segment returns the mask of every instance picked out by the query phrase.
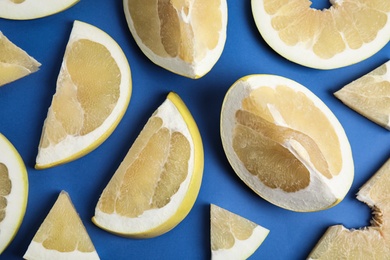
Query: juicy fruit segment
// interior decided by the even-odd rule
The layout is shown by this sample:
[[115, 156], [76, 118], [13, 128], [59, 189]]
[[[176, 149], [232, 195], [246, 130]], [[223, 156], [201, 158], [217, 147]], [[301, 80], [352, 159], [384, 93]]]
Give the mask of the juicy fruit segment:
[[165, 101], [150, 118], [133, 144], [128, 153], [103, 192], [96, 207], [93, 222], [100, 227], [111, 232], [130, 237], [153, 237], [165, 233], [181, 222], [190, 211], [196, 199], [200, 188], [203, 170], [203, 150], [201, 138], [195, 122], [185, 105], [176, 94], [170, 93]]
[[175, 73], [192, 78], [198, 78], [204, 75], [212, 68], [219, 58], [223, 50], [226, 38], [227, 16], [227, 7], [226, 0], [171, 0], [167, 1], [163, 0], [150, 1], [138, 0], [124, 0], [124, 9], [130, 30], [137, 43], [146, 56], [158, 65]]
[[348, 140], [339, 122], [323, 102], [306, 88], [291, 80], [285, 78], [269, 75], [252, 75], [241, 79], [234, 84], [227, 93], [222, 107], [221, 120], [221, 135], [224, 149], [228, 159], [234, 170], [245, 183], [263, 198], [281, 207], [296, 211], [313, 211], [325, 209], [335, 205], [341, 201], [351, 186], [353, 175], [353, 164], [351, 152]]
[[28, 190], [28, 182], [27, 171], [23, 161], [16, 149], [1, 133], [0, 135], [0, 212], [0, 254], [4, 251], [11, 242], [18, 231], [24, 217], [27, 204]]
[[334, 94], [335, 96], [341, 100], [345, 104], [354, 110], [376, 123], [390, 130], [390, 60], [369, 73], [345, 86]]
[[357, 230], [355, 229], [349, 230], [340, 225], [330, 227], [310, 254], [309, 259], [362, 259], [387, 259], [390, 254], [390, 196], [388, 192], [390, 188], [390, 160], [388, 160], [380, 169], [360, 190], [357, 195], [357, 199], [367, 204], [373, 211], [372, 215], [371, 226]]
[[25, 51], [20, 48], [13, 43], [0, 31], [0, 86], [7, 84], [30, 74], [37, 71], [41, 64], [32, 57], [28, 55]]
[[246, 259], [253, 254], [269, 234], [269, 230], [262, 227], [251, 221], [217, 206], [212, 204], [210, 209], [211, 221], [211, 227], [210, 234], [212, 255], [212, 259]]
[[331, 69], [346, 66], [360, 61], [371, 56], [382, 48], [390, 39], [388, 32], [390, 28], [390, 3], [386, 1], [356, 0], [331, 1], [332, 7], [322, 10], [311, 8], [311, 1], [307, 0], [252, 0], [252, 9], [256, 24], [265, 41], [277, 52], [288, 59], [305, 66], [323, 69]]
[[62, 191], [58, 197], [55, 203], [38, 230], [29, 246], [24, 258], [29, 260], [36, 259], [100, 259], [85, 228], [73, 205], [69, 196], [65, 191]]
[[0, 3], [0, 17], [3, 18], [17, 20], [26, 20], [39, 18], [44, 17], [58, 13], [67, 9], [79, 2], [79, 0], [2, 0]]
[[66, 50], [62, 66], [57, 81], [57, 88], [45, 121], [39, 147], [36, 168], [46, 168], [70, 161], [80, 157], [91, 151], [103, 142], [115, 128], [123, 116], [128, 106], [131, 94], [131, 78], [130, 69], [126, 58], [120, 48], [112, 38], [94, 26], [81, 22], [75, 21]]

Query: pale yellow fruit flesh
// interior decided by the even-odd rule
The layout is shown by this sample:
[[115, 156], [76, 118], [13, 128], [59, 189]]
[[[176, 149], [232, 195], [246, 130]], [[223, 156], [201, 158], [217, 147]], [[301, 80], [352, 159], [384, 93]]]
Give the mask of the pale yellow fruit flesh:
[[35, 168], [40, 169], [52, 167], [78, 159], [96, 148], [109, 137], [119, 123], [126, 111], [130, 100], [132, 90], [130, 66], [120, 46], [107, 34], [98, 28], [86, 23], [75, 21], [69, 39], [57, 81], [57, 87], [43, 127]]
[[293, 46], [302, 43], [309, 45], [317, 56], [324, 59], [328, 59], [348, 49], [360, 49], [364, 44], [372, 42], [376, 37], [378, 32], [385, 26], [388, 21], [388, 14], [390, 11], [390, 2], [378, 0], [374, 1], [370, 0], [355, 0], [335, 1], [331, 8], [322, 10], [317, 10], [310, 7], [312, 3], [308, 0], [263, 0], [266, 13], [272, 16], [271, 22], [273, 27], [279, 34], [280, 39], [287, 45]]
[[124, 10], [129, 29], [138, 45], [144, 54], [154, 63], [174, 73], [191, 78], [196, 79], [201, 77], [208, 73], [217, 62], [223, 51], [226, 39], [227, 23], [227, 5], [226, 0], [151, 0], [144, 1], [140, 0], [123, 0]]
[[[195, 202], [201, 183], [203, 168], [203, 148], [200, 135], [195, 122], [182, 100], [175, 93], [170, 93], [167, 99], [174, 104], [180, 114], [170, 114], [170, 120], [180, 120], [174, 117], [183, 117], [190, 134], [190, 138], [181, 132], [166, 126], [165, 119], [158, 116], [157, 111], [152, 115], [131, 147], [128, 153], [103, 192], [96, 207], [95, 217], [91, 220], [98, 226], [108, 231], [124, 236], [143, 238], [158, 236], [168, 231], [177, 225], [189, 212]], [[130, 231], [125, 231], [110, 227], [106, 220], [104, 225], [97, 212], [101, 212], [109, 218], [114, 216], [125, 222], [132, 219], [143, 219], [143, 224], [146, 228], [142, 231], [137, 231], [127, 224], [125, 224]], [[178, 205], [170, 206], [173, 212], [163, 213], [158, 212], [171, 203], [171, 199], [177, 194], [184, 182], [189, 183], [185, 195]], [[150, 224], [144, 214], [152, 210], [154, 215], [163, 214], [171, 214], [166, 220], [159, 224]], [[167, 218], [163, 215], [161, 219]]]
[[8, 202], [6, 197], [11, 193], [12, 185], [11, 181], [9, 177], [9, 172], [7, 166], [2, 163], [0, 163], [0, 181], [1, 185], [0, 194], [0, 223], [3, 221], [6, 215], [6, 210]]
[[[68, 195], [65, 191], [62, 191], [48, 214], [35, 235], [24, 257], [27, 259], [37, 259], [44, 256], [45, 252], [34, 250], [36, 245], [42, 245], [41, 250], [46, 251], [57, 257], [68, 255], [71, 260], [76, 254], [82, 257], [84, 253], [86, 257], [92, 254], [96, 255], [96, 251], [88, 234]], [[88, 260], [93, 258], [84, 258]]]
[[0, 32], [0, 86], [7, 84], [30, 74], [37, 71], [41, 64], [34, 59], [30, 56], [23, 50], [10, 41], [9, 39]]
[[115, 177], [110, 182], [102, 195], [98, 207], [103, 211], [107, 213], [116, 213], [120, 215], [134, 218], [140, 215], [146, 210], [162, 207], [169, 203], [170, 199], [177, 191], [182, 182], [187, 178], [188, 170], [188, 162], [190, 154], [190, 149], [189, 142], [180, 132], [172, 132], [168, 129], [162, 126], [162, 119], [157, 117], [152, 117], [145, 126], [144, 130], [140, 134], [125, 160], [126, 168], [122, 167], [116, 173]]
[[0, 133], [0, 254], [6, 249], [16, 235], [23, 220], [27, 204], [28, 192], [28, 180], [27, 171], [23, 161], [15, 147]]
[[51, 145], [55, 145], [62, 141], [69, 135], [78, 136], [82, 136], [87, 134], [98, 128], [112, 111], [119, 97], [119, 87], [121, 79], [121, 75], [118, 66], [108, 50], [103, 45], [86, 39], [82, 39], [75, 42], [69, 46], [65, 55], [65, 65], [61, 69], [57, 85], [57, 91], [53, 98], [52, 105], [47, 117], [41, 140], [40, 146], [45, 148]]
[[358, 199], [368, 204], [373, 211], [372, 215], [371, 226], [357, 230], [349, 230], [340, 225], [330, 227], [310, 254], [309, 259], [355, 259], [359, 260], [370, 259], [387, 259], [390, 254], [390, 197], [389, 193], [390, 185], [390, 160], [388, 160], [381, 168], [361, 189], [358, 193]]
[[[308, 153], [309, 159], [322, 175], [329, 179], [341, 172], [342, 160], [339, 141], [331, 123], [315, 104], [305, 95], [282, 85], [274, 89], [267, 87], [261, 87], [251, 92], [248, 97], [242, 100], [242, 110], [236, 111], [236, 126], [233, 138], [233, 149], [250, 173], [258, 177], [260, 181], [270, 188], [279, 188], [286, 192], [295, 192], [306, 188], [310, 183], [310, 173], [303, 163], [285, 147], [285, 143], [292, 140], [300, 144]], [[269, 104], [283, 117], [285, 126], [279, 125], [273, 117]]]
[[[171, 1], [159, 0], [152, 1], [136, 0], [128, 0], [129, 11], [133, 20], [134, 26], [137, 34], [145, 45], [158, 56], [165, 57], [177, 57], [189, 63], [200, 60], [205, 57], [207, 51], [215, 48], [218, 43], [219, 37], [219, 33], [222, 29], [222, 23], [220, 7], [220, 0], [209, 0], [205, 1], [199, 0], [175, 0]], [[188, 16], [191, 11], [191, 21], [186, 21], [182, 16]]]
[[374, 70], [358, 79], [345, 86], [334, 94], [335, 96], [340, 99], [343, 103], [364, 116], [389, 130], [390, 130], [390, 70], [390, 62], [386, 62]]
[[212, 206], [211, 209], [211, 250], [229, 249], [233, 247], [236, 239], [242, 240], [246, 240], [252, 235], [254, 230], [258, 225], [240, 216], [223, 209], [216, 206]]

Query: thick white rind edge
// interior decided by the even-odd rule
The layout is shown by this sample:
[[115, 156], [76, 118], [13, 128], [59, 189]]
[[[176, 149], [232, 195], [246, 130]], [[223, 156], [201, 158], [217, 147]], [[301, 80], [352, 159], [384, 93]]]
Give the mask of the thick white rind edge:
[[174, 73], [191, 78], [199, 78], [203, 76], [209, 72], [219, 59], [223, 51], [226, 40], [227, 23], [228, 19], [228, 13], [226, 0], [221, 0], [222, 22], [222, 28], [217, 46], [213, 50], [209, 50], [205, 57], [199, 61], [195, 61], [190, 64], [178, 58], [161, 57], [157, 55], [145, 45], [142, 41], [138, 36], [134, 27], [134, 24], [130, 14], [127, 10], [128, 10], [128, 0], [123, 0], [124, 10], [129, 29], [141, 51], [155, 64], [164, 68]]
[[[282, 56], [291, 61], [307, 67], [322, 69], [333, 69], [343, 67], [357, 63], [370, 57], [376, 53], [388, 43], [390, 39], [390, 18], [386, 23], [385, 27], [380, 30], [375, 40], [367, 44], [365, 44], [360, 48], [355, 50], [351, 49], [347, 46], [345, 51], [336, 55], [329, 59], [324, 59], [320, 58], [313, 53], [311, 49], [307, 49], [304, 43], [293, 46], [286, 45], [280, 38], [276, 30], [272, 28], [271, 21], [272, 17], [265, 12], [263, 0], [251, 0], [252, 11], [255, 22], [258, 29], [263, 38], [268, 44], [273, 49]], [[386, 14], [390, 16], [390, 12]]]
[[[84, 136], [69, 136], [56, 145], [40, 149], [36, 159], [36, 163], [38, 167], [55, 164], [64, 160], [76, 154], [80, 154], [83, 150], [87, 149], [99, 139], [120, 120], [124, 113], [122, 111], [127, 109], [132, 91], [131, 88], [131, 76], [130, 67], [126, 57], [119, 45], [106, 33], [95, 26], [76, 20], [73, 25], [67, 47], [78, 40], [85, 39], [97, 42], [107, 47], [107, 49], [118, 64], [122, 78], [122, 81], [120, 85], [120, 94], [117, 104], [101, 126]], [[63, 60], [62, 66], [64, 66], [64, 62]]]
[[268, 235], [269, 234], [269, 230], [260, 226], [256, 226], [256, 227], [253, 231], [252, 236], [245, 240], [240, 240], [235, 237], [235, 242], [233, 247], [228, 249], [224, 249], [216, 250], [211, 252], [211, 260], [233, 260], [246, 259], [254, 253], [259, 247], [263, 242]]
[[172, 131], [177, 131], [183, 134], [190, 142], [191, 155], [188, 164], [188, 176], [185, 181], [181, 184], [179, 189], [171, 198], [170, 202], [162, 208], [148, 210], [136, 218], [132, 218], [121, 216], [115, 213], [113, 214], [108, 214], [103, 212], [96, 206], [94, 220], [102, 227], [113, 232], [125, 234], [133, 234], [142, 233], [157, 227], [164, 223], [174, 215], [175, 215], [183, 200], [189, 187], [190, 182], [193, 177], [194, 167], [194, 161], [195, 149], [194, 144], [186, 123], [178, 110], [172, 102], [167, 98], [156, 111], [155, 116], [162, 118], [164, 123], [162, 127], [166, 127]]
[[0, 133], [0, 162], [6, 165], [8, 169], [10, 178], [12, 185], [12, 192], [6, 197], [8, 205], [7, 206], [5, 218], [0, 223], [0, 254], [4, 251], [18, 231], [19, 227], [18, 222], [21, 224], [22, 220], [23, 220], [27, 204], [28, 192], [28, 180], [27, 171], [21, 157], [12, 144]]
[[66, 252], [60, 252], [56, 250], [53, 250], [45, 248], [42, 244], [43, 243], [38, 243], [32, 240], [26, 252], [23, 257], [24, 259], [29, 260], [39, 260], [46, 259], [65, 260], [71, 259], [90, 260], [95, 260], [100, 259], [96, 251], [90, 252], [82, 252], [78, 251]]
[[5, 1], [0, 1], [0, 17], [8, 19], [19, 20], [26, 20], [39, 18], [51, 15], [62, 11], [74, 5], [81, 0], [27, 0], [21, 3], [17, 4], [7, 0]]
[[[294, 81], [283, 77], [272, 75], [250, 75], [238, 80], [228, 91], [224, 100], [221, 115], [221, 135], [224, 150], [229, 161], [232, 167], [239, 177], [251, 188], [263, 198], [274, 204], [287, 209], [295, 211], [316, 211], [325, 209], [329, 207], [337, 201], [344, 198], [352, 184], [354, 173], [354, 167], [351, 148], [348, 139], [342, 126], [338, 120], [328, 107], [315, 95], [305, 87]], [[235, 123], [235, 111], [241, 108], [241, 101], [253, 90], [261, 86], [275, 87], [278, 85], [290, 86], [293, 90], [302, 92], [316, 104], [330, 121], [334, 127], [340, 143], [343, 163], [343, 167], [338, 175], [329, 180], [322, 175], [310, 170], [311, 183], [306, 190], [293, 193], [288, 193], [284, 192], [280, 189], [270, 189], [257, 179], [258, 178], [249, 173], [232, 148], [232, 139]], [[271, 197], [266, 195], [271, 193]]]

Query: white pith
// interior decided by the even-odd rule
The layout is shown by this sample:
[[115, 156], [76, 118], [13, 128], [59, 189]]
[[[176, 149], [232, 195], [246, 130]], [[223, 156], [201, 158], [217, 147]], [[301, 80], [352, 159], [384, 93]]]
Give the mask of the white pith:
[[[73, 27], [68, 43], [67, 48], [77, 41], [83, 39], [90, 40], [101, 44], [106, 47], [117, 64], [121, 74], [120, 93], [117, 103], [110, 114], [101, 125], [91, 132], [83, 136], [78, 135], [76, 136], [69, 135], [63, 140], [57, 144], [44, 148], [40, 148], [36, 160], [36, 164], [40, 167], [57, 163], [66, 160], [71, 157], [81, 153], [96, 143], [100, 139], [109, 132], [110, 129], [118, 123], [127, 108], [131, 93], [131, 74], [129, 65], [127, 59], [119, 45], [107, 34], [98, 28], [83, 22], [75, 21]], [[62, 66], [66, 71], [66, 66], [63, 60]], [[50, 113], [51, 108], [50, 106], [49, 111]]]
[[190, 133], [186, 123], [178, 110], [172, 102], [168, 98], [157, 110], [154, 116], [159, 117], [163, 120], [163, 126], [170, 130], [179, 132], [185, 136], [189, 142], [191, 151], [190, 157], [188, 163], [188, 173], [186, 179], [180, 186], [179, 190], [170, 198], [170, 202], [162, 208], [147, 210], [137, 217], [133, 218], [122, 216], [116, 213], [110, 214], [103, 212], [96, 206], [94, 219], [99, 226], [114, 232], [126, 234], [134, 234], [146, 232], [163, 224], [176, 214], [185, 197], [194, 172], [194, 157], [195, 153], [194, 148], [194, 144]]
[[[281, 207], [296, 211], [312, 211], [321, 210], [329, 207], [346, 195], [352, 183], [353, 177], [353, 162], [351, 150], [347, 137], [341, 125], [337, 119], [325, 104], [316, 96], [306, 88], [294, 81], [282, 77], [270, 75], [253, 75], [244, 78], [235, 83], [229, 90], [224, 101], [221, 114], [221, 136], [224, 149], [227, 157], [234, 170], [241, 179], [251, 188], [263, 198]], [[278, 85], [282, 85], [290, 87], [296, 91], [302, 92], [316, 104], [332, 124], [339, 139], [343, 165], [339, 174], [331, 179], [327, 179], [324, 175], [318, 172], [308, 158], [307, 152], [301, 145], [296, 142], [287, 142], [282, 145], [306, 166], [310, 173], [310, 183], [308, 187], [299, 191], [288, 193], [278, 188], [272, 189], [265, 185], [255, 176], [251, 174], [237, 156], [233, 148], [232, 139], [236, 123], [235, 118], [235, 112], [241, 108], [243, 99], [248, 96], [251, 91], [259, 87], [264, 86], [273, 88]], [[278, 124], [281, 120], [277, 118], [276, 124]], [[282, 121], [280, 125], [285, 126]]]
[[[172, 72], [191, 78], [200, 78], [210, 71], [217, 62], [223, 51], [226, 40], [226, 35], [228, 16], [227, 5], [226, 0], [221, 0], [220, 8], [222, 16], [222, 25], [218, 42], [215, 48], [208, 51], [204, 58], [201, 60], [196, 60], [192, 63], [188, 63], [177, 57], [162, 57], [157, 55], [145, 45], [137, 34], [128, 8], [128, 0], [123, 0], [125, 15], [130, 31], [139, 47], [142, 51], [152, 62]], [[188, 16], [183, 15], [179, 16], [186, 22], [189, 23], [191, 19], [191, 10]]]
[[55, 250], [45, 248], [42, 244], [43, 243], [38, 243], [32, 240], [28, 248], [28, 249], [24, 255], [23, 258], [29, 260], [54, 259], [59, 260], [77, 259], [84, 260], [93, 260], [100, 259], [96, 251], [90, 252], [81, 252], [77, 250], [69, 252], [62, 252]]
[[10, 0], [0, 0], [0, 17], [8, 19], [23, 20], [39, 18], [51, 15], [62, 11], [72, 6], [81, 0], [26, 0], [21, 3], [15, 3]]
[[[289, 60], [308, 67], [320, 69], [332, 69], [346, 66], [357, 63], [372, 56], [388, 43], [390, 39], [390, 34], [388, 33], [390, 29], [390, 18], [384, 27], [378, 33], [375, 39], [368, 43], [363, 44], [363, 46], [357, 49], [352, 49], [346, 45], [346, 49], [342, 52], [337, 54], [331, 58], [327, 59], [320, 58], [312, 51], [310, 42], [308, 43], [303, 42], [299, 43], [294, 46], [290, 46], [283, 42], [279, 36], [279, 32], [273, 28], [271, 22], [272, 16], [265, 12], [263, 0], [251, 0], [252, 12], [257, 27], [264, 40], [279, 54]], [[331, 1], [339, 5], [343, 5], [343, 1]], [[390, 17], [390, 12], [386, 14]]]
[[12, 186], [11, 193], [5, 197], [7, 200], [7, 205], [4, 219], [0, 223], [0, 255], [16, 234], [23, 219], [25, 213], [28, 194], [28, 181], [27, 172], [21, 157], [9, 141], [4, 136], [0, 134], [0, 162], [7, 166], [9, 178]]

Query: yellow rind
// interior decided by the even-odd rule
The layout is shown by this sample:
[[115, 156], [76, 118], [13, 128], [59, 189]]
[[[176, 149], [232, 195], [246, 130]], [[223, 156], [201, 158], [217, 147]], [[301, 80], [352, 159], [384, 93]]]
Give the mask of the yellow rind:
[[2, 134], [0, 132], [0, 139], [7, 144], [8, 148], [8, 151], [12, 153], [17, 161], [19, 166], [20, 173], [22, 177], [23, 183], [23, 188], [24, 194], [23, 201], [20, 207], [22, 209], [21, 213], [18, 217], [17, 224], [17, 228], [14, 229], [14, 232], [7, 243], [2, 247], [0, 247], [0, 255], [1, 255], [3, 251], [7, 248], [12, 241], [16, 235], [24, 218], [25, 213], [27, 205], [28, 197], [29, 186], [27, 169], [26, 168], [23, 160], [18, 152], [11, 142]]
[[170, 217], [167, 221], [158, 226], [144, 232], [132, 233], [123, 233], [110, 230], [102, 226], [96, 221], [95, 217], [92, 217], [92, 221], [95, 225], [104, 230], [120, 236], [140, 239], [145, 238], [152, 238], [163, 234], [169, 231], [179, 224], [189, 213], [193, 206], [197, 198], [201, 185], [203, 175], [204, 163], [204, 154], [201, 136], [199, 130], [195, 121], [187, 107], [180, 97], [175, 92], [170, 92], [167, 97], [176, 107], [187, 125], [194, 144], [194, 167], [192, 177], [185, 196], [179, 207], [174, 215]]

